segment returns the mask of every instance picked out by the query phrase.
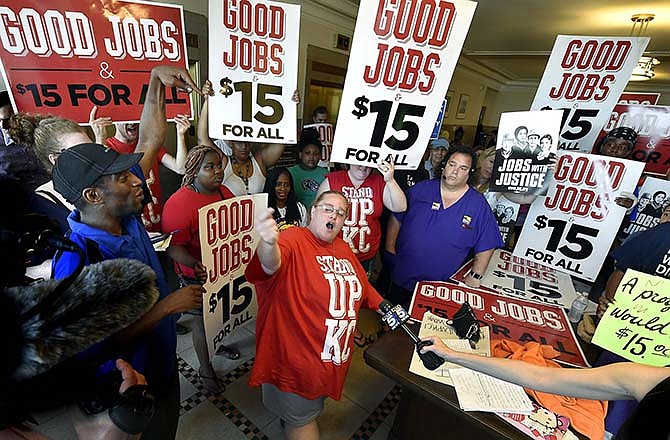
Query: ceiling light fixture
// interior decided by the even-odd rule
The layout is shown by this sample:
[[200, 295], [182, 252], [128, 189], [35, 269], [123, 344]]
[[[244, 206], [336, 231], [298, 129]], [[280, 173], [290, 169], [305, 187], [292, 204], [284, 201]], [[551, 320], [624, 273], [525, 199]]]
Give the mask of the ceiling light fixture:
[[[652, 79], [655, 75], [654, 68], [661, 63], [659, 60], [653, 57], [646, 56], [642, 56], [633, 71], [629, 81], [646, 81]], [[650, 22], [654, 19], [655, 15], [653, 14], [636, 14], [631, 17], [631, 21], [633, 21], [633, 26], [630, 33], [630, 36], [640, 37], [645, 36]]]

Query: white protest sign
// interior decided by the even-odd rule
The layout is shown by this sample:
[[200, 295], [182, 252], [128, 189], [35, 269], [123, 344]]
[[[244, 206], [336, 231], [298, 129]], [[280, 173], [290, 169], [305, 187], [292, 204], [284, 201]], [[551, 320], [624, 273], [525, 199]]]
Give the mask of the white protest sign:
[[[531, 206], [513, 254], [522, 258], [544, 264], [588, 281], [594, 281], [617, 234], [626, 210], [613, 202], [623, 192], [633, 192], [644, 167], [644, 163], [609, 157], [569, 152], [564, 152], [559, 158], [553, 178], [549, 183], [548, 196], [538, 197]], [[598, 191], [605, 186], [611, 187], [612, 194], [605, 196]], [[604, 168], [605, 185], [599, 181], [599, 168]]]
[[570, 276], [545, 265], [514, 256], [510, 252], [498, 249], [494, 252], [481, 281], [481, 285], [492, 289], [502, 294], [520, 299], [551, 305], [569, 308], [572, 302], [577, 296]]
[[272, 143], [295, 143], [297, 139], [296, 123], [297, 113], [296, 104], [292, 99], [297, 87], [298, 63], [298, 46], [300, 23], [300, 6], [271, 1], [249, 0], [234, 2], [227, 0], [209, 0], [209, 42], [210, 78], [216, 95], [209, 98], [209, 136], [218, 139]]
[[492, 176], [489, 190], [500, 192], [534, 193], [544, 186], [551, 154], [557, 151], [562, 111], [529, 111], [527, 112], [508, 112], [501, 115], [498, 133], [497, 143]]
[[337, 123], [331, 161], [336, 162], [372, 166], [385, 159], [393, 162], [397, 169], [415, 169], [419, 166], [443, 103], [451, 78], [476, 7], [476, 2], [463, 0], [441, 1], [434, 2], [384, 2], [364, 1], [360, 2], [352, 48]]
[[649, 41], [648, 37], [603, 37], [558, 35], [530, 110], [554, 109], [563, 111], [561, 138], [559, 144], [559, 149], [566, 150], [590, 151], [603, 127], [609, 119], [611, 113]]
[[255, 319], [257, 308], [255, 287], [245, 279], [244, 272], [253, 254], [259, 239], [254, 227], [254, 218], [259, 211], [267, 207], [267, 194], [264, 193], [233, 198], [205, 206], [199, 209], [199, 229], [202, 263], [207, 268], [208, 278], [203, 286], [206, 291], [203, 303], [203, 316], [209, 352], [212, 357], [225, 338], [244, 323]]

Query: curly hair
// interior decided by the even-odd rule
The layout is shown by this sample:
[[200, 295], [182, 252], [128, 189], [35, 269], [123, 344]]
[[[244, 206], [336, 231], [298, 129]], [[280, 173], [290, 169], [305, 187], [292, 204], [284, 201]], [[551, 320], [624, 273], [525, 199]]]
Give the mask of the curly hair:
[[185, 173], [181, 185], [183, 187], [192, 184], [195, 180], [196, 176], [198, 173], [205, 157], [209, 153], [214, 153], [221, 158], [223, 157], [223, 153], [215, 147], [204, 145], [198, 145], [190, 150], [186, 158], [185, 167]]
[[83, 128], [73, 121], [56, 116], [37, 114], [17, 113], [10, 118], [8, 131], [10, 135], [18, 144], [26, 146], [32, 149], [45, 168], [50, 171], [53, 165], [49, 159], [49, 155], [55, 155], [61, 152], [63, 146], [61, 143], [61, 135], [77, 132], [84, 132]]

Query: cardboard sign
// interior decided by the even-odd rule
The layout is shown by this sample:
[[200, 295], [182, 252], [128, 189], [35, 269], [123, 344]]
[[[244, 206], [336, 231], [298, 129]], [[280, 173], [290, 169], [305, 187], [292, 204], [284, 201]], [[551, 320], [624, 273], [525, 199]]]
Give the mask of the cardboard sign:
[[592, 342], [597, 345], [634, 362], [654, 366], [670, 366], [670, 296], [670, 280], [628, 269], [621, 281], [614, 296], [614, 303], [609, 306], [597, 327]]
[[536, 112], [515, 112], [505, 113], [501, 115], [492, 175], [489, 190], [499, 192], [534, 193], [544, 187], [551, 154], [556, 153], [560, 130], [562, 111], [538, 111]]
[[628, 160], [587, 154], [565, 152], [559, 157], [555, 172], [549, 184], [549, 191], [547, 196], [537, 198], [531, 206], [513, 254], [519, 257], [549, 266], [589, 281], [594, 281], [604, 261], [626, 213], [626, 209], [615, 204], [614, 200], [623, 192], [633, 192], [643, 169], [643, 163]]
[[316, 129], [319, 134], [319, 138], [323, 146], [321, 157], [321, 159], [319, 162], [319, 166], [326, 168], [330, 167], [330, 161], [334, 131], [333, 125], [329, 123], [315, 123], [313, 124], [309, 124], [304, 126], [304, 128], [312, 128]]
[[298, 63], [298, 46], [300, 23], [300, 6], [271, 1], [249, 0], [234, 2], [227, 0], [209, 0], [209, 49], [210, 69], [209, 76], [216, 95], [209, 98], [209, 134], [211, 138], [268, 143], [295, 143], [297, 139], [296, 121], [297, 115], [296, 103], [292, 99], [297, 87]]
[[203, 286], [206, 291], [203, 303], [203, 307], [206, 337], [210, 355], [213, 356], [225, 337], [245, 323], [255, 319], [257, 311], [257, 301], [255, 287], [245, 279], [244, 272], [253, 255], [259, 239], [254, 229], [254, 217], [267, 207], [267, 193], [253, 195], [237, 197], [208, 205], [199, 209], [199, 229], [201, 248], [201, 260], [208, 272], [207, 282]]
[[600, 133], [599, 140], [594, 147], [593, 151], [597, 153], [601, 142], [612, 129], [619, 127], [629, 127], [636, 131], [638, 135], [637, 140], [629, 158], [646, 164], [645, 172], [664, 176], [670, 168], [670, 107], [666, 106], [623, 104], [619, 104], [614, 107], [609, 120]]
[[[109, 116], [116, 122], [139, 122], [152, 68], [161, 65], [172, 65], [188, 69], [182, 6], [143, 1], [127, 1], [101, 2], [61, 0], [13, 0], [0, 7], [0, 58], [3, 76], [15, 109], [21, 112], [53, 114], [84, 124], [89, 122], [89, 114], [93, 106], [98, 106], [97, 117]], [[190, 96], [173, 88], [166, 91], [167, 116], [171, 119], [177, 114], [191, 115]]]
[[623, 90], [627, 85], [632, 72], [649, 41], [648, 37], [603, 37], [558, 35], [530, 110], [554, 109], [563, 111], [559, 150], [590, 151], [596, 140], [601, 128], [607, 121]]
[[383, 160], [390, 160], [398, 170], [415, 169], [419, 166], [437, 119], [476, 7], [476, 2], [464, 0], [434, 2], [400, 2], [364, 1], [360, 2], [353, 42], [337, 123], [331, 161], [336, 162], [372, 166]]
[[626, 236], [649, 229], [659, 224], [663, 210], [670, 204], [670, 181], [662, 179], [647, 177], [644, 182], [638, 193], [638, 204], [636, 208], [637, 214], [628, 226], [623, 230], [623, 235]]
[[509, 200], [500, 193], [490, 192], [486, 192], [484, 195], [488, 202], [496, 219], [501, 236], [506, 248], [509, 247], [513, 234], [520, 207], [520, 205]]
[[448, 318], [454, 315], [464, 302], [469, 302], [480, 323], [489, 327], [491, 339], [507, 339], [523, 344], [527, 342], [537, 342], [551, 346], [562, 354], [556, 360], [564, 363], [580, 366], [589, 366], [571, 327], [564, 309], [502, 296], [496, 294], [443, 282], [420, 282], [416, 285], [410, 308], [410, 317], [417, 321], [421, 321], [424, 313], [428, 311], [443, 318]]

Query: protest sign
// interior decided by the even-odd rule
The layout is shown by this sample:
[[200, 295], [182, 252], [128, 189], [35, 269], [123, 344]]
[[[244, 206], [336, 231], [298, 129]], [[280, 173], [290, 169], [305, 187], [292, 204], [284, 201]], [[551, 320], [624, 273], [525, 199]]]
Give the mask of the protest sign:
[[430, 140], [434, 140], [439, 138], [439, 136], [443, 122], [443, 120], [447, 106], [448, 100], [444, 98], [441, 109], [439, 113], [432, 132], [430, 136]]
[[[109, 116], [116, 122], [130, 122], [139, 121], [147, 90], [152, 68], [161, 65], [170, 65], [187, 69], [187, 60], [182, 6], [140, 1], [90, 2], [75, 2], [68, 0], [15, 0], [0, 7], [0, 59], [4, 79], [11, 97], [14, 108], [21, 112], [54, 114], [82, 123], [88, 123], [92, 106], [98, 106], [97, 117]], [[166, 91], [167, 117], [172, 118], [177, 114], [191, 114], [190, 96], [173, 88]]]
[[390, 160], [398, 170], [415, 169], [419, 166], [437, 119], [476, 6], [475, 2], [464, 0], [434, 2], [360, 2], [351, 53], [339, 111], [331, 161], [375, 167], [380, 160]]
[[[644, 172], [660, 175], [665, 175], [670, 167], [670, 107], [664, 106], [648, 105], [618, 104], [613, 109], [609, 120], [601, 132], [599, 139], [604, 139], [611, 130], [618, 127], [629, 127], [637, 132], [638, 137], [629, 158], [646, 164]], [[597, 142], [592, 151], [598, 152], [601, 142]]]
[[333, 136], [334, 132], [333, 125], [329, 123], [315, 123], [313, 124], [309, 124], [304, 126], [304, 128], [312, 128], [316, 129], [319, 134], [319, 138], [323, 146], [321, 154], [321, 159], [319, 162], [318, 166], [326, 168], [330, 167], [330, 160], [332, 148]]
[[670, 366], [670, 295], [670, 280], [628, 269], [615, 292], [614, 301], [607, 309], [599, 323], [593, 336], [592, 343], [634, 362], [656, 366]]
[[561, 134], [558, 149], [563, 150], [590, 151], [596, 140], [601, 128], [607, 121], [623, 90], [627, 85], [632, 72], [649, 41], [648, 37], [606, 37], [558, 35], [530, 110], [554, 109], [563, 111]]
[[492, 175], [489, 190], [501, 192], [535, 193], [543, 188], [551, 154], [556, 153], [561, 122], [562, 112], [558, 111], [537, 111], [535, 112], [509, 112], [501, 115]]
[[662, 179], [647, 177], [639, 191], [639, 196], [637, 208], [637, 214], [628, 226], [624, 229], [623, 234], [625, 236], [646, 230], [659, 224], [663, 210], [670, 204], [670, 181]]
[[203, 302], [203, 307], [206, 337], [210, 355], [214, 354], [225, 337], [245, 323], [255, 319], [257, 308], [255, 287], [245, 279], [244, 272], [253, 254], [259, 239], [254, 229], [254, 217], [263, 209], [267, 208], [267, 193], [237, 197], [208, 205], [199, 209], [199, 229], [202, 263], [207, 268], [208, 278], [203, 286], [206, 291]]
[[506, 247], [509, 247], [513, 234], [516, 221], [519, 211], [520, 205], [509, 200], [500, 193], [488, 192], [484, 194], [492, 210], [497, 222], [501, 237]]
[[552, 267], [588, 281], [594, 281], [608, 253], [626, 212], [626, 208], [617, 205], [614, 201], [623, 192], [633, 193], [643, 169], [643, 163], [623, 159], [570, 152], [563, 152], [559, 157], [555, 172], [549, 183], [549, 191], [547, 196], [537, 198], [530, 207], [525, 223], [513, 253], [516, 256]]
[[297, 139], [296, 123], [297, 113], [296, 104], [292, 99], [297, 87], [298, 63], [298, 46], [300, 23], [300, 6], [271, 1], [249, 0], [234, 2], [227, 0], [209, 0], [209, 43], [210, 75], [215, 95], [209, 98], [209, 134], [211, 138], [269, 143], [295, 143]]
[[586, 359], [562, 308], [522, 300], [444, 282], [435, 282], [428, 281], [417, 283], [409, 310], [411, 319], [421, 321], [425, 312], [430, 312], [442, 318], [452, 317], [460, 308], [464, 302], [468, 302], [480, 323], [489, 327], [491, 339], [505, 338], [521, 344], [528, 342], [537, 342], [551, 346], [562, 354], [556, 360], [573, 365], [588, 366]]
[[621, 94], [618, 104], [647, 105], [656, 105], [660, 97], [660, 93], [634, 92], [625, 92]]

